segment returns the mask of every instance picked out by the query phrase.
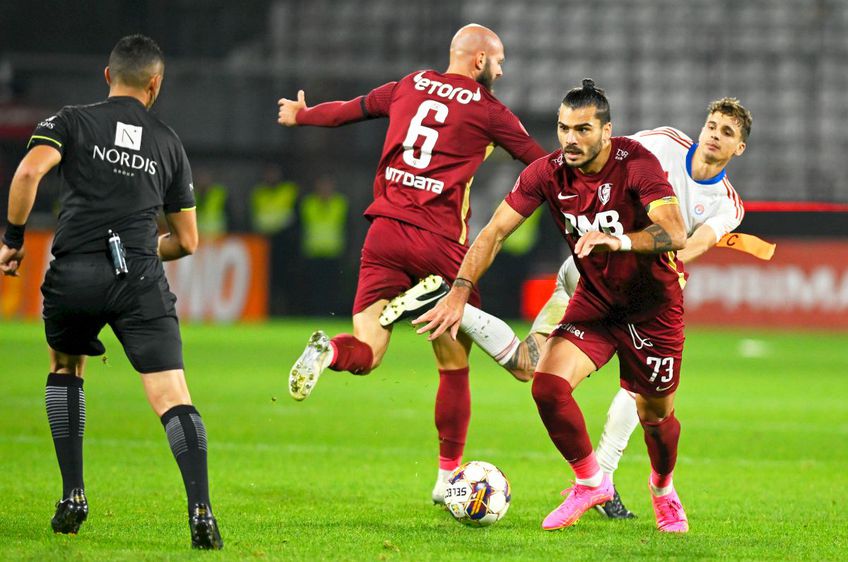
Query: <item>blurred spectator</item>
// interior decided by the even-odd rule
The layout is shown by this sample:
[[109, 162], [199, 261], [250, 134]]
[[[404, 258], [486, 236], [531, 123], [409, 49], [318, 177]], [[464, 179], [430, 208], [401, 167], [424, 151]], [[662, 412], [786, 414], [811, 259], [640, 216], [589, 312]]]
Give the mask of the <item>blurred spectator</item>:
[[283, 181], [282, 176], [282, 170], [280, 166], [268, 163], [264, 168], [262, 180], [251, 189], [251, 221], [254, 232], [268, 236], [274, 236], [284, 229], [291, 228], [294, 224], [296, 215], [295, 206], [299, 193], [298, 185], [291, 181]]
[[270, 294], [269, 312], [273, 315], [289, 314], [293, 311], [293, 303], [298, 302], [297, 289], [292, 280], [298, 278], [297, 271], [298, 230], [296, 225], [297, 213], [296, 207], [299, 194], [299, 187], [295, 182], [284, 180], [282, 167], [274, 163], [267, 163], [264, 167], [261, 181], [252, 188], [250, 196], [251, 225], [254, 232], [266, 236], [270, 243]]
[[196, 199], [196, 211], [198, 231], [201, 236], [213, 237], [223, 235], [228, 232], [229, 220], [228, 211], [229, 188], [223, 184], [214, 180], [210, 170], [202, 167], [197, 167], [193, 175], [194, 194]]
[[305, 196], [300, 204], [301, 251], [304, 262], [302, 279], [308, 280], [309, 286], [302, 289], [306, 314], [328, 315], [341, 312], [344, 306], [342, 298], [343, 260], [348, 234], [348, 202], [345, 196], [337, 191], [334, 179], [329, 176], [320, 176], [316, 182], [313, 191]]

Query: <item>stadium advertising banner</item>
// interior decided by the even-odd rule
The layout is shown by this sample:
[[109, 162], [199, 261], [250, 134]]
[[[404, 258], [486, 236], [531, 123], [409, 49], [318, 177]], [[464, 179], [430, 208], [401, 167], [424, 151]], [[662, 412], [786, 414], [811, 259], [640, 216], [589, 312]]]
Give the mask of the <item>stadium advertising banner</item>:
[[771, 261], [761, 261], [746, 254], [725, 249], [714, 249], [685, 268], [691, 273], [684, 292], [687, 323], [792, 328], [804, 327], [848, 329], [848, 241], [816, 241], [776, 240], [777, 248]]
[[[771, 261], [757, 259], [748, 254], [724, 248], [715, 248], [685, 268], [690, 274], [684, 293], [687, 324], [781, 328], [848, 329], [848, 241], [820, 241], [776, 240], [777, 248]], [[525, 320], [532, 321], [551, 295], [556, 277], [552, 276], [527, 280], [522, 290], [522, 313]]]
[[[257, 321], [267, 319], [269, 281], [268, 266], [269, 254], [267, 241], [263, 237], [248, 235], [234, 235], [211, 239], [203, 239], [195, 255], [164, 264], [172, 292], [178, 297], [177, 308], [181, 320], [218, 322]], [[17, 278], [0, 276], [0, 319], [18, 318], [37, 319], [41, 317], [42, 301], [40, 287], [50, 260], [51, 232], [28, 232], [26, 240], [26, 256]]]

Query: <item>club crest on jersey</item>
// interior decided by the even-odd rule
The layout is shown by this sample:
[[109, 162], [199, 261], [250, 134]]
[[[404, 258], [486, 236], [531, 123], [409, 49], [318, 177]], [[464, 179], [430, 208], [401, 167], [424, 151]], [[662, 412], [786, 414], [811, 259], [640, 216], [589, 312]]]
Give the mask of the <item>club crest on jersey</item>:
[[609, 201], [611, 192], [612, 184], [610, 183], [606, 183], [598, 186], [598, 197], [602, 204], [604, 205]]
[[695, 205], [694, 209], [694, 213], [697, 215], [701, 215], [704, 213], [705, 209], [703, 205], [703, 204], [698, 203], [700, 204]]

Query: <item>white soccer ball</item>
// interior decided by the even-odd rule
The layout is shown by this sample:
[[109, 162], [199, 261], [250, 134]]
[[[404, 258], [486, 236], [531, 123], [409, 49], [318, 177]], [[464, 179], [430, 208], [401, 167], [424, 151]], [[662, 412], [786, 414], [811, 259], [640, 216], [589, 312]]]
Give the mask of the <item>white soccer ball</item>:
[[449, 478], [445, 496], [445, 505], [457, 521], [470, 526], [481, 527], [492, 525], [503, 517], [509, 508], [511, 497], [511, 489], [507, 477], [494, 465], [481, 461], [471, 461], [463, 464], [453, 471]]

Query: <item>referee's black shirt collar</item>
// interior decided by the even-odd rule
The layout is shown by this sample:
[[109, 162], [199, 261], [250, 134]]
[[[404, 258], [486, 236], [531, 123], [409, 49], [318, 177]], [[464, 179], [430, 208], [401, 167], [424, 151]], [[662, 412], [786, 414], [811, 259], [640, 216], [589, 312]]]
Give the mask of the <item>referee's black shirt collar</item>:
[[147, 109], [141, 101], [134, 97], [130, 96], [108, 96], [107, 101], [111, 102], [122, 103], [128, 105], [137, 105], [146, 111]]

